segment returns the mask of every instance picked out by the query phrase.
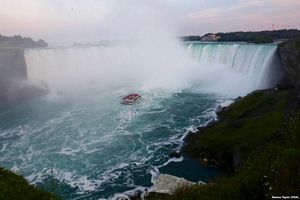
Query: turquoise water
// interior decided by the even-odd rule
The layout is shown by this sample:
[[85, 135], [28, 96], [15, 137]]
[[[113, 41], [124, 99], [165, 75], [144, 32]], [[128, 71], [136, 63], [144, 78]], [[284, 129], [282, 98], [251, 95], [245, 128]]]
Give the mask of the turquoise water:
[[[221, 103], [231, 98], [246, 94], [256, 89], [266, 88], [275, 84], [278, 79], [278, 70], [274, 61], [277, 45], [222, 44], [195, 43], [178, 48], [168, 46], [164, 48], [134, 45], [127, 46], [33, 49], [25, 51], [28, 77], [30, 81], [42, 81], [48, 85], [51, 91], [49, 95], [29, 100], [20, 104], [0, 109], [0, 166], [22, 174], [30, 183], [56, 193], [66, 199], [87, 199], [112, 198], [117, 195], [137, 189], [151, 188], [153, 180], [158, 174], [164, 173], [186, 178], [192, 181], [206, 181], [220, 173], [213, 167], [205, 168], [189, 158], [169, 159], [170, 152], [181, 149], [186, 133], [217, 119], [215, 112]], [[139, 93], [143, 96], [139, 102], [131, 106], [121, 105], [120, 100], [129, 93]]]
[[174, 150], [180, 149], [183, 138], [188, 131], [215, 119], [215, 110], [223, 99], [217, 95], [196, 93], [187, 90], [177, 93], [162, 90], [148, 91], [139, 91], [143, 97], [136, 105], [128, 106], [119, 104], [121, 97], [129, 92], [126, 88], [113, 91], [102, 91], [97, 94], [92, 94], [80, 97], [65, 97], [51, 94], [47, 96], [30, 100], [0, 111], [0, 165], [22, 174], [30, 183], [56, 193], [67, 199], [89, 199], [110, 198], [116, 194], [137, 188], [151, 187], [153, 177], [160, 173], [167, 173], [187, 178], [192, 181], [205, 181], [219, 173], [215, 168], [203, 168], [188, 158], [182, 162], [183, 158], [170, 160], [169, 153]]

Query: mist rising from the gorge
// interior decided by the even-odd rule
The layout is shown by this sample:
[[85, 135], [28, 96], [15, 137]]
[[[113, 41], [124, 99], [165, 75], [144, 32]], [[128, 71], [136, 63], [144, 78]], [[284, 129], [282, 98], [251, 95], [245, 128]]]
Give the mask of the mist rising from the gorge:
[[[259, 49], [244, 51], [245, 55], [240, 54], [234, 46], [230, 55], [218, 55], [219, 50], [209, 52], [211, 47], [205, 47], [200, 59], [194, 56], [187, 50], [187, 46], [180, 41], [177, 36], [175, 12], [161, 1], [141, 2], [133, 0], [128, 2], [120, 1], [115, 1], [112, 12], [108, 12], [102, 32], [106, 32], [107, 39], [112, 45], [93, 47], [89, 46], [27, 50], [25, 55], [28, 68], [28, 75], [31, 80], [41, 80], [49, 86], [50, 90], [62, 94], [71, 93], [80, 94], [80, 92], [92, 91], [93, 92], [105, 89], [127, 87], [144, 90], [155, 89], [163, 89], [177, 91], [196, 86], [198, 91], [212, 92], [232, 96], [243, 95], [252, 90], [266, 86], [258, 85], [256, 80], [247, 73], [248, 68], [256, 63], [257, 55], [261, 53]], [[244, 59], [248, 63], [239, 63], [247, 68], [244, 72], [234, 69], [235, 61], [226, 61], [226, 57], [235, 58], [237, 53], [239, 61]], [[215, 62], [210, 62], [210, 56], [223, 57]], [[259, 65], [264, 65], [264, 57], [260, 57]], [[273, 56], [272, 52], [268, 57]]]

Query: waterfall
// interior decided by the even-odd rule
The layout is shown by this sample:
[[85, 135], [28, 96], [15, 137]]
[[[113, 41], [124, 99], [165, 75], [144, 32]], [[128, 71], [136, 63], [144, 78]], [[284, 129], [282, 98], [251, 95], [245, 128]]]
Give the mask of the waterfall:
[[69, 91], [70, 89], [78, 90], [83, 87], [84, 91], [88, 87], [100, 87], [104, 88], [119, 87], [139, 87], [145, 89], [161, 88], [164, 89], [181, 89], [187, 87], [191, 68], [186, 66], [193, 66], [194, 62], [187, 54], [184, 48], [178, 45], [157, 48], [156, 43], [154, 46], [141, 44], [134, 44], [130, 45], [100, 46], [89, 47], [87, 46], [81, 47], [57, 48], [35, 49], [30, 49], [26, 50], [25, 55], [29, 80], [41, 80], [47, 84], [51, 89], [60, 90], [64, 89]]
[[175, 45], [166, 47], [131, 45], [86, 47], [55, 48], [37, 49], [30, 49], [26, 50], [25, 55], [29, 80], [40, 80], [46, 83], [51, 89], [62, 90], [62, 88], [68, 91], [72, 90], [77, 91], [81, 88], [96, 86], [105, 88], [116, 87], [123, 87], [162, 88], [171, 89], [175, 88], [180, 90], [191, 87], [196, 86], [205, 91], [231, 95], [243, 95], [257, 89], [261, 89], [271, 87], [276, 83], [278, 70], [275, 66], [276, 51], [277, 45], [228, 44], [208, 43], [193, 43], [186, 46]]
[[278, 69], [279, 71], [278, 63], [276, 63], [276, 54], [277, 45], [266, 45], [244, 44], [229, 44], [207, 43], [196, 43], [194, 44], [188, 44], [188, 52], [195, 58], [203, 65], [209, 66], [216, 65], [224, 65], [231, 68], [236, 73], [242, 74], [251, 79], [255, 89], [259, 89], [271, 87], [275, 84], [278, 79]]

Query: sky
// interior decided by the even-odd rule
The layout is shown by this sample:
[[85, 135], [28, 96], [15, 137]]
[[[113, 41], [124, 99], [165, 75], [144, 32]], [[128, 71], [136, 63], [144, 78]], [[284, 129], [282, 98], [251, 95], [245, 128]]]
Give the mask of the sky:
[[136, 31], [140, 33], [153, 32], [161, 30], [171, 32], [178, 36], [187, 35], [202, 35], [209, 32], [248, 31], [297, 28], [300, 29], [300, 0], [0, 0], [0, 34], [5, 35], [19, 35], [31, 37], [35, 39], [41, 38], [51, 42], [67, 42], [96, 41], [115, 38], [118, 39], [122, 35], [131, 38], [136, 34]]

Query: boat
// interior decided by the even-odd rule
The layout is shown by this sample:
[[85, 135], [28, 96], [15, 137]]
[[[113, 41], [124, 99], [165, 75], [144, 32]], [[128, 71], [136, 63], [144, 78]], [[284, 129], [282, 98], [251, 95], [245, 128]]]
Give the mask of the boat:
[[124, 97], [123, 96], [121, 103], [123, 104], [130, 105], [135, 103], [141, 96], [141, 95], [134, 93], [128, 95]]

